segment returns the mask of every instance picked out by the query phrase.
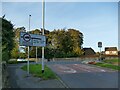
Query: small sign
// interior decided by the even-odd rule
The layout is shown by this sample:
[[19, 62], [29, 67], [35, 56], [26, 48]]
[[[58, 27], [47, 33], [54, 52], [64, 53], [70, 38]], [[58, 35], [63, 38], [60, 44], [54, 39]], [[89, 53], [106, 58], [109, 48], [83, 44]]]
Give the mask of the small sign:
[[42, 47], [46, 46], [46, 37], [43, 35], [35, 34], [31, 34], [24, 32], [20, 32], [20, 46], [44, 46]]
[[31, 38], [30, 34], [26, 33], [23, 35], [23, 39], [27, 42], [31, 40]]
[[102, 46], [102, 42], [98, 42], [98, 47], [101, 48]]

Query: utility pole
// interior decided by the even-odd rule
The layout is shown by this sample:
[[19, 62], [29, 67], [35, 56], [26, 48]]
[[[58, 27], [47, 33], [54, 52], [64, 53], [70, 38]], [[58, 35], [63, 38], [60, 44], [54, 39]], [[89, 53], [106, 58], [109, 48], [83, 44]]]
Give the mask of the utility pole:
[[[42, 0], [42, 35], [44, 35], [44, 27], [45, 29], [44, 25], [45, 21], [44, 23], [45, 19], [44, 21], [45, 16], [44, 18], [45, 14], [45, 4], [44, 0]], [[42, 73], [44, 73], [44, 45], [42, 48]]]

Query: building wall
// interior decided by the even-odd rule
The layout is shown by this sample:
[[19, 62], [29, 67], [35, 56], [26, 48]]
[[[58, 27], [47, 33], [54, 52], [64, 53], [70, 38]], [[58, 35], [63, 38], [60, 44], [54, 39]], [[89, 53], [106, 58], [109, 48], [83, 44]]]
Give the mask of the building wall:
[[105, 51], [105, 54], [108, 55], [118, 55], [118, 51]]

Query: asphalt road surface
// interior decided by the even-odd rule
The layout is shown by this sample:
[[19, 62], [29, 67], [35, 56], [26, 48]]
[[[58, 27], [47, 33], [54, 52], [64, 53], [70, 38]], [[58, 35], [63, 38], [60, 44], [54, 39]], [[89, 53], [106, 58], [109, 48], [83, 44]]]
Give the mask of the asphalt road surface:
[[[57, 61], [53, 62], [45, 62], [45, 64], [51, 68], [61, 79], [68, 88], [118, 88], [118, 72], [116, 71], [104, 68], [102, 68], [90, 65], [82, 64], [81, 62], [77, 61], [69, 61], [71, 62], [67, 61], [68, 62], [62, 61]], [[27, 84], [25, 85], [25, 82], [29, 82], [29, 83], [28, 87], [30, 85], [31, 89], [33, 87], [40, 87], [40, 85], [44, 86], [42, 85], [44, 84], [39, 82], [39, 85], [37, 81], [37, 85], [35, 82], [33, 85], [33, 81], [34, 81], [37, 79], [33, 80], [33, 77], [31, 82], [28, 81], [32, 79], [30, 78], [21, 78], [21, 73], [25, 74], [23, 73], [24, 72], [19, 69], [20, 66], [21, 68], [21, 64], [17, 64], [19, 65], [10, 65], [9, 68], [10, 78], [11, 76], [10, 80], [12, 85], [11, 86], [15, 88], [19, 88], [21, 84], [21, 86], [28, 86], [27, 85]], [[37, 63], [40, 64], [41, 64], [41, 62]], [[35, 64], [34, 62], [33, 64]], [[19, 81], [20, 81], [21, 81], [20, 83]], [[24, 84], [23, 82], [24, 80]], [[18, 81], [19, 83], [18, 85]], [[26, 66], [26, 63], [25, 64]]]
[[79, 62], [50, 62], [46, 64], [58, 75], [67, 86], [69, 88], [118, 88], [118, 72], [110, 69], [102, 68], [90, 65], [82, 64]]

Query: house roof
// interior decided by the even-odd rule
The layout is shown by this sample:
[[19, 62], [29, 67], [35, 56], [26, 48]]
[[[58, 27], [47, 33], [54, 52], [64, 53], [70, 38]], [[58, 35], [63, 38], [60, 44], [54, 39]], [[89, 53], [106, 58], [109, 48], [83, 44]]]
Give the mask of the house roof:
[[95, 53], [95, 51], [91, 48], [83, 48], [84, 54], [85, 55], [94, 55]]
[[117, 47], [105, 47], [105, 51], [117, 51]]

